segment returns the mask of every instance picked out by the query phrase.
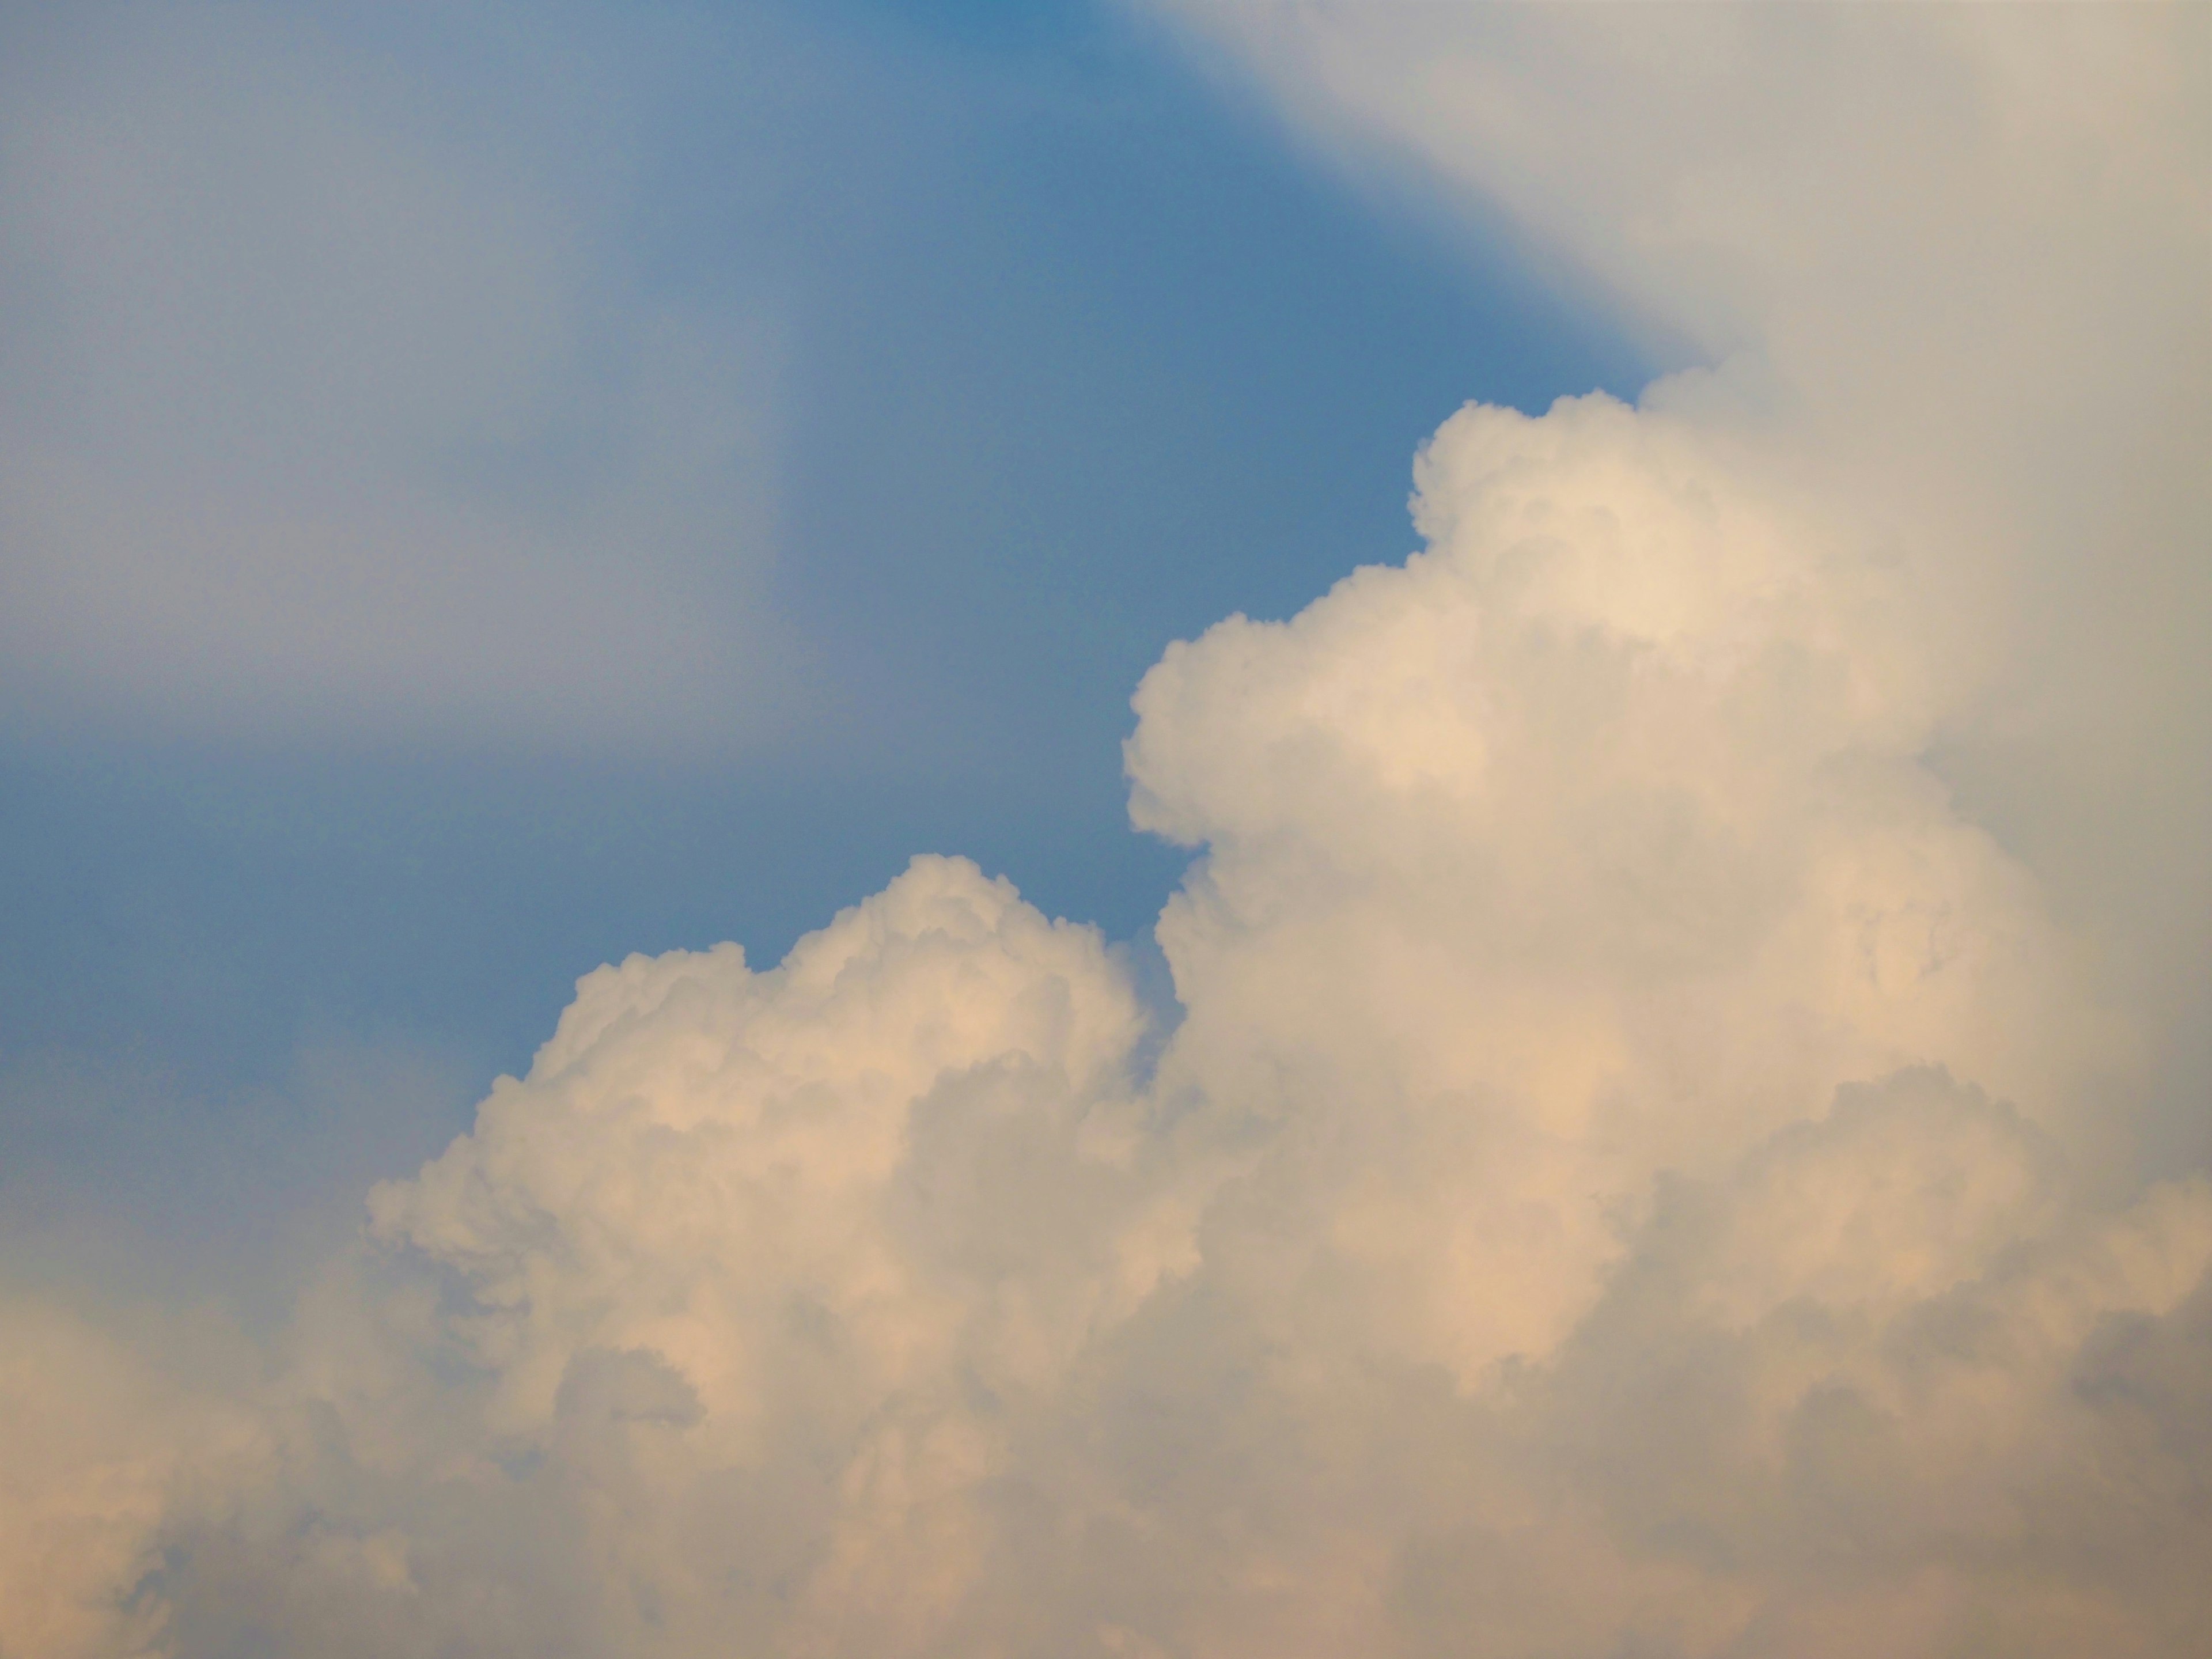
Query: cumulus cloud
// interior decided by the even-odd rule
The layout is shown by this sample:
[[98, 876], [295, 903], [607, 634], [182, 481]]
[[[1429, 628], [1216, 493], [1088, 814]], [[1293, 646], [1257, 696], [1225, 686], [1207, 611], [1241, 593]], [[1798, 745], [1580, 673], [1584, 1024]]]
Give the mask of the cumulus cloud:
[[[763, 972], [730, 945], [592, 974], [524, 1079], [502, 1080], [444, 1156], [371, 1194], [365, 1238], [305, 1299], [266, 1379], [230, 1393], [222, 1436], [147, 1427], [147, 1447], [8, 1451], [10, 1515], [62, 1512], [56, 1468], [118, 1470], [82, 1569], [34, 1605], [14, 1581], [0, 1638], [31, 1652], [1007, 1656], [2184, 1654], [2212, 1636], [2201, 1564], [2212, 1548], [2212, 1185], [2195, 1164], [2139, 1168], [2134, 1115], [2160, 1094], [2165, 1003], [2123, 998], [2035, 860], [1970, 811], [1941, 764], [1945, 740], [2005, 683], [2016, 640], [1963, 622], [1946, 556], [1994, 580], [2010, 515], [1989, 505], [1990, 471], [1959, 468], [1946, 495], [1846, 438], [1873, 392], [1804, 366], [1773, 313], [1713, 291], [1755, 362], [1534, 416], [1473, 406], [1445, 423], [1416, 463], [1419, 555], [1354, 573], [1287, 623], [1231, 619], [1168, 653], [1139, 686], [1127, 757], [1136, 823], [1200, 852], [1158, 927], [1179, 1007], [1148, 1009], [1118, 954], [961, 860], [927, 858]], [[1676, 21], [1692, 67], [1719, 27], [1805, 52], [1790, 26]], [[2033, 103], [1958, 117], [1994, 144]], [[1674, 58], [1625, 53], [1616, 71], [1669, 86]], [[1942, 46], [2015, 61], [2001, 26], [1960, 47]], [[1808, 118], [1807, 175], [1835, 143]], [[1789, 252], [1750, 215], [1744, 246]]]
[[[166, 1653], [167, 1607], [151, 1583], [161, 1570], [164, 1516], [204, 1474], [253, 1441], [255, 1420], [234, 1399], [245, 1392], [234, 1375], [224, 1389], [186, 1383], [209, 1373], [203, 1333], [161, 1329], [160, 1365], [131, 1340], [45, 1298], [0, 1292], [0, 1653], [48, 1659], [136, 1659]], [[171, 1322], [139, 1317], [146, 1331]]]
[[[1719, 366], [1647, 393], [1766, 437], [1770, 466], [1854, 507], [1907, 574], [1915, 613], [1943, 645], [1932, 746], [1943, 778], [2031, 861], [2076, 926], [2096, 939], [2117, 995], [2158, 1010], [2170, 1034], [2194, 1029], [2212, 963], [2212, 769], [2189, 758], [2212, 751], [2212, 568], [2202, 556], [2212, 495], [2202, 457], [2212, 448], [2212, 26], [2201, 7], [1812, 8], [1516, 7], [1146, 0], [1147, 9], [1281, 103], [1297, 134], [1364, 180], [1489, 207], [1534, 252], [1675, 360]], [[2171, 1035], [2159, 1085], [2194, 1118], [2212, 1071], [2202, 1039]]]

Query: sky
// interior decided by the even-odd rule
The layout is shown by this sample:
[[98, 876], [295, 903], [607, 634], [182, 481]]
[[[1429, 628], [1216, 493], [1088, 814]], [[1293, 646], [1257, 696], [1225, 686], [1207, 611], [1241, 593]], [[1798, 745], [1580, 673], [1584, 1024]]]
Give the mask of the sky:
[[[1127, 831], [1119, 755], [1134, 683], [1166, 644], [1234, 610], [1286, 616], [1354, 562], [1411, 550], [1403, 505], [1413, 446], [1471, 393], [1539, 410], [1563, 391], [1639, 385], [1644, 363], [1618, 328], [1301, 164], [1255, 99], [1224, 99], [1140, 21], [1097, 9], [392, 9], [68, 8], [13, 15], [9, 307], [10, 615], [4, 723], [5, 1109], [18, 1211], [68, 1231], [90, 1191], [118, 1194], [126, 1278], [172, 1255], [254, 1272], [288, 1188], [345, 1231], [360, 1187], [444, 1144], [493, 1074], [523, 1069], [579, 974], [625, 954], [738, 939], [764, 962], [926, 849], [977, 857], [1050, 908], [1141, 939], [1188, 856]], [[338, 1065], [392, 1078], [335, 1100], [316, 1079]], [[57, 472], [125, 509], [53, 504]], [[288, 1178], [239, 1167], [247, 1139]]]
[[841, 0], [828, 5], [20, 5], [0, 18], [0, 1656], [238, 1655], [2181, 1655], [2211, 1640], [2212, 1250], [2212, 15], [2203, 8], [1708, 9]]

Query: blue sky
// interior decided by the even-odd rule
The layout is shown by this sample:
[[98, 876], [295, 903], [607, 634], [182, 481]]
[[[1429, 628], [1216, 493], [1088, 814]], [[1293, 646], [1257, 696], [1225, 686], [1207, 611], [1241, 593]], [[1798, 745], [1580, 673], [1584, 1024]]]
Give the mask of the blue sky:
[[[969, 854], [1038, 903], [1126, 939], [1145, 934], [1188, 855], [1127, 829], [1120, 751], [1131, 690], [1165, 644], [1233, 611], [1285, 617], [1355, 566], [1407, 553], [1408, 457], [1443, 418], [1471, 397], [1534, 410], [1597, 386], [1632, 396], [1650, 368], [1609, 323], [1542, 291], [1508, 252], [1363, 197], [1295, 146], [1277, 118], [1124, 15], [1086, 6], [854, 6], [440, 12], [341, 7], [21, 14], [9, 26], [61, 132], [127, 104], [133, 58], [188, 64], [153, 118], [193, 212], [168, 339], [71, 360], [69, 334], [21, 301], [6, 331], [32, 420], [104, 375], [123, 391], [67, 404], [87, 452], [119, 471], [206, 423], [276, 459], [234, 488], [280, 497], [385, 411], [447, 497], [591, 514], [592, 467], [730, 418], [743, 433], [671, 485], [641, 467], [638, 496], [675, 496], [686, 605], [742, 607], [745, 653], [776, 665], [708, 688], [697, 738], [668, 750], [610, 707], [654, 665], [611, 659], [480, 719], [466, 685], [379, 717], [374, 692], [241, 671], [194, 704], [193, 663], [143, 687], [95, 641], [84, 674], [18, 678], [0, 724], [0, 1123], [18, 1263], [100, 1255], [117, 1274], [285, 1273], [287, 1228], [343, 1231], [363, 1177], [411, 1165], [459, 1127], [492, 1074], [522, 1068], [582, 971], [626, 954], [735, 939], [763, 963], [926, 849]], [[398, 195], [372, 234], [423, 239], [426, 261], [467, 241], [442, 216], [529, 214], [513, 258], [464, 248], [488, 276], [392, 319], [338, 313], [311, 239], [253, 158], [314, 143], [326, 106], [469, 180], [452, 204]], [[568, 282], [555, 347], [500, 345], [540, 277], [534, 258]], [[404, 604], [357, 621], [326, 594], [321, 621], [365, 635], [363, 674], [416, 618]], [[472, 602], [526, 620], [539, 570], [503, 564]], [[626, 496], [611, 507], [610, 568], [661, 527]], [[669, 317], [680, 319], [676, 379], [639, 368]], [[483, 389], [504, 372], [538, 380], [513, 406]], [[179, 649], [216, 660], [239, 649], [220, 629]], [[394, 371], [320, 360], [330, 337]], [[298, 331], [256, 320], [299, 306]]]
[[40, 1659], [1046, 1655], [1065, 1659], [2159, 1654], [2212, 1648], [2212, 13], [2201, 8], [1494, 6], [1488, 0], [652, 5], [182, 0], [0, 9], [0, 1651]]

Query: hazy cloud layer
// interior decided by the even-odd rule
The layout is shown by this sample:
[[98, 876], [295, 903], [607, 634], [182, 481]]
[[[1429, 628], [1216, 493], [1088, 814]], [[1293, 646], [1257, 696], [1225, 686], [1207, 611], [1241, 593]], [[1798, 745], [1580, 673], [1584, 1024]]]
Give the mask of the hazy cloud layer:
[[[1419, 457], [1413, 560], [1358, 571], [1286, 624], [1224, 621], [1146, 677], [1127, 754], [1137, 824], [1204, 851], [1159, 924], [1181, 1013], [1146, 1008], [1116, 954], [959, 860], [928, 858], [761, 972], [734, 948], [630, 961], [586, 977], [550, 1042], [439, 1160], [371, 1194], [367, 1237], [311, 1294], [262, 1378], [156, 1383], [76, 1320], [13, 1308], [0, 1527], [75, 1528], [69, 1576], [0, 1578], [0, 1653], [1431, 1656], [2180, 1655], [2212, 1636], [2212, 1188], [2195, 1164], [2143, 1169], [2144, 1127], [2202, 1109], [2173, 1060], [2172, 1010], [2202, 1001], [2172, 933], [2142, 946], [2179, 983], [2106, 971], [2033, 846], [1970, 813], [1936, 762], [1960, 730], [1981, 731], [2038, 633], [1990, 602], [2058, 555], [2011, 530], [2082, 500], [2009, 428], [2012, 362], [1988, 362], [1985, 399], [1905, 355], [1879, 368], [1792, 332], [1831, 304], [1844, 342], [1881, 330], [1754, 208], [1712, 210], [1755, 273], [1734, 288], [1693, 261], [1651, 290], [1666, 323], [1747, 355], [1735, 369], [1527, 416], [1470, 406]], [[1514, 22], [1512, 48], [1571, 82], [1672, 99], [1723, 28], [1741, 73], [1771, 70], [1792, 149], [1771, 154], [1715, 114], [1724, 154], [1782, 179], [1883, 167], [1783, 96], [1839, 25], [1694, 15], [1605, 48], [1571, 23]], [[2051, 121], [2158, 152], [2204, 117], [2200, 88], [2163, 106], [2160, 14], [2092, 27], [2085, 63], [2137, 67], [2063, 100], [1945, 106], [1966, 148], [2047, 160]], [[2018, 331], [1959, 344], [1912, 296], [1947, 291], [1951, 222], [1915, 231], [1872, 189], [1834, 198], [1839, 246], [1857, 212], [1903, 274], [1866, 301], [1975, 363]], [[2204, 520], [2158, 445], [2203, 412], [2144, 400], [2143, 525], [2201, 535]], [[1553, 168], [1584, 137], [1550, 115], [1437, 149]], [[1941, 18], [1929, 52], [2002, 80], [2042, 38]], [[1411, 111], [1496, 48], [1476, 22], [1462, 61], [1427, 44], [1396, 68]], [[2086, 361], [2107, 324], [2062, 283], [2039, 354]], [[1986, 404], [1992, 424], [1923, 453], [1872, 426]], [[1990, 227], [2064, 266], [2078, 223], [2063, 202]], [[1638, 168], [1708, 152], [1681, 112], [1644, 133]], [[2203, 288], [2160, 301], [2179, 353], [2198, 349]], [[1657, 188], [1573, 185], [1594, 223]], [[2149, 735], [2140, 752], [2201, 781], [2202, 760]], [[1322, 40], [1298, 74], [1370, 50]], [[1568, 250], [1619, 282], [1600, 234]], [[2196, 903], [2202, 872], [2176, 866], [2172, 905]], [[2184, 584], [2172, 543], [2141, 567]], [[2093, 444], [2078, 488], [2110, 491]], [[1972, 222], [1982, 195], [1929, 195]], [[2131, 912], [2095, 909], [2099, 944]]]
[[[651, 288], [616, 254], [638, 46], [589, 63], [500, 17], [392, 19], [390, 39], [367, 16], [311, 21], [286, 8], [87, 7], [33, 12], [9, 21], [0, 121], [0, 359], [9, 366], [0, 404], [0, 685], [31, 728], [99, 722], [133, 730], [680, 750], [756, 729], [777, 685], [753, 596], [768, 553], [767, 422], [777, 350], [765, 312], [733, 300], [709, 316]], [[517, 108], [516, 87], [551, 82], [553, 118]], [[427, 61], [441, 54], [491, 65], [465, 81]]]

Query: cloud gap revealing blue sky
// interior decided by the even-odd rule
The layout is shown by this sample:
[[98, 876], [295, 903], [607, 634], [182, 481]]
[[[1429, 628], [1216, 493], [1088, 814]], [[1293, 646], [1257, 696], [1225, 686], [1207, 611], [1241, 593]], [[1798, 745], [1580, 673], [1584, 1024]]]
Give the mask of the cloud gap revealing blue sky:
[[2212, 1649], [2212, 10], [2195, 8], [1510, 6], [1475, 0], [763, 0], [746, 4], [185, 0], [0, 9], [0, 1654], [40, 1659], [1341, 1658], [2149, 1659]]
[[[87, 258], [88, 219], [179, 189], [198, 216], [167, 232], [178, 272], [144, 276], [111, 305], [161, 305], [180, 345], [149, 335], [70, 346], [34, 311], [0, 342], [44, 358], [23, 416], [77, 432], [92, 467], [165, 469], [219, 425], [218, 465], [266, 451], [210, 508], [183, 483], [159, 512], [313, 510], [335, 446], [337, 503], [398, 477], [434, 505], [383, 532], [396, 544], [490, 519], [542, 548], [543, 571], [484, 545], [487, 587], [428, 596], [495, 637], [514, 614], [523, 695], [507, 698], [403, 584], [354, 613], [343, 571], [270, 625], [337, 627], [351, 678], [277, 659], [216, 686], [143, 667], [173, 628], [78, 644], [102, 682], [17, 681], [1, 734], [9, 1125], [20, 1168], [54, 1166], [65, 1188], [137, 1139], [29, 1103], [58, 1073], [100, 1074], [72, 1096], [179, 1125], [162, 1166], [223, 1165], [234, 1132], [266, 1146], [325, 1133], [301, 1088], [301, 1053], [334, 1040], [436, 1057], [441, 1103], [389, 1108], [427, 1152], [492, 1072], [521, 1068], [577, 973], [627, 953], [738, 938], [763, 963], [925, 848], [971, 854], [1048, 909], [1141, 936], [1188, 856], [1127, 830], [1120, 756], [1130, 690], [1164, 644], [1234, 611], [1287, 616], [1357, 563], [1402, 557], [1411, 451], [1469, 396], [1534, 410], [1597, 385], [1632, 395], [1647, 370], [1611, 326], [1310, 167], [1255, 103], [1228, 100], [1151, 28], [1096, 7], [854, 7], [531, 12], [331, 7], [53, 14], [15, 23], [42, 139], [102, 131], [87, 206], [46, 201], [16, 264], [67, 281]], [[621, 657], [563, 663], [560, 635], [599, 600], [556, 587], [579, 559], [620, 574], [635, 549], [653, 580], [763, 648], [705, 686], [637, 691]], [[684, 474], [655, 471], [645, 450], [720, 421], [735, 434]], [[288, 143], [372, 199], [359, 212], [269, 167]], [[404, 297], [313, 289], [362, 246]], [[191, 649], [210, 673], [263, 645], [214, 625]], [[265, 337], [251, 332], [272, 299], [307, 309]], [[471, 258], [486, 286], [453, 287], [434, 265]], [[411, 175], [360, 158], [365, 143], [415, 158]], [[372, 544], [337, 559], [452, 557]], [[689, 731], [671, 753], [640, 722]], [[173, 1206], [204, 1213], [188, 1173]], [[654, 650], [650, 618], [623, 649]]]

